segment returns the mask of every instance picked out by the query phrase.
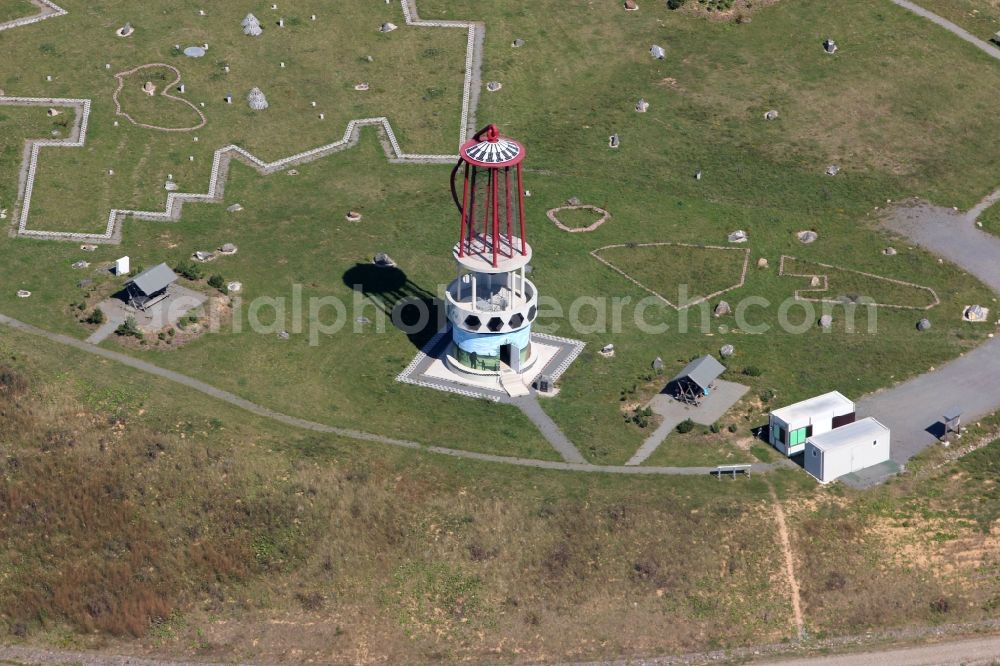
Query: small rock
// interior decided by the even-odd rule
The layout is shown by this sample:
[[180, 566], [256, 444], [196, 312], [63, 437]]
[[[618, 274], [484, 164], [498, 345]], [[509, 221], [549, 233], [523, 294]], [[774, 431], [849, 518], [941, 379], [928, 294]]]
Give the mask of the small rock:
[[520, 38], [515, 38], [517, 39], [514, 39], [511, 45], [514, 48], [519, 48], [525, 45], [525, 41], [524, 40]]
[[823, 48], [826, 53], [832, 55], [837, 51], [838, 47], [835, 41], [831, 39], [827, 38], [823, 43]]
[[747, 233], [743, 230], [737, 230], [730, 233], [727, 238], [728, 242], [733, 243], [743, 243], [748, 241], [748, 237]]
[[635, 106], [636, 112], [643, 113], [648, 112], [649, 104], [645, 99], [641, 98], [637, 102]]
[[377, 266], [382, 267], [395, 267], [396, 263], [392, 260], [390, 256], [385, 253], [381, 252], [375, 255], [373, 259], [373, 263]]
[[212, 260], [215, 258], [215, 254], [211, 252], [201, 251], [197, 251], [193, 253], [192, 258], [197, 261], [202, 262], [207, 262]]
[[730, 314], [731, 310], [730, 304], [724, 300], [719, 302], [716, 306], [714, 310], [714, 315], [718, 317]]
[[495, 81], [489, 81], [486, 85], [487, 90], [491, 92], [499, 91], [502, 87], [502, 83]]
[[620, 144], [620, 140], [618, 134], [614, 134], [609, 137], [609, 147], [614, 149], [618, 148]]
[[574, 197], [570, 197], [567, 201], [567, 204], [571, 206], [577, 206], [581, 205], [581, 201], [578, 197], [572, 196]]
[[928, 319], [924, 318], [918, 321], [916, 327], [918, 331], [925, 331], [931, 329], [931, 323]]
[[238, 212], [244, 210], [243, 206], [239, 203], [235, 203], [226, 208], [226, 211], [231, 213]]
[[290, 176], [295, 176], [299, 175], [299, 173], [297, 169], [290, 169], [285, 173]]
[[31, 296], [32, 294], [33, 293], [27, 290], [17, 290], [16, 294], [18, 298], [27, 298]]
[[368, 82], [362, 82], [355, 85], [354, 88], [357, 91], [366, 91], [370, 89], [370, 86]]
[[633, 0], [624, 0], [624, 9], [627, 11], [637, 11], [639, 8], [637, 3]]
[[664, 48], [658, 45], [652, 45], [650, 49], [650, 55], [655, 59], [661, 60], [665, 59], [665, 52]]
[[177, 183], [171, 180], [167, 180], [164, 185], [164, 189], [167, 191], [177, 191], [178, 187]]
[[290, 338], [290, 334], [286, 331], [284, 330], [278, 333], [278, 338], [282, 340], [287, 340]]
[[734, 346], [730, 344], [725, 344], [720, 349], [720, 356], [723, 358], [728, 358], [733, 356], [735, 352]]
[[236, 253], [238, 250], [237, 246], [231, 243], [227, 243], [222, 245], [219, 251], [223, 254], [231, 255]]
[[93, 252], [97, 250], [98, 246], [93, 244], [85, 244], [80, 246], [80, 250], [87, 252]]
[[764, 119], [770, 121], [777, 119], [779, 116], [779, 112], [776, 110], [768, 110], [764, 115]]
[[701, 180], [703, 176], [703, 170], [699, 170], [695, 172], [694, 176], [695, 180], [701, 181], [699, 180]]
[[833, 321], [832, 316], [828, 315], [822, 315], [819, 320], [819, 325], [821, 328], [828, 329], [832, 326]]
[[757, 267], [760, 268], [767, 268], [769, 265], [768, 260], [762, 257], [758, 259], [757, 263]]
[[822, 283], [822, 281], [820, 277], [815, 275], [811, 277], [810, 282], [810, 286], [813, 287], [820, 287]]
[[653, 361], [651, 365], [653, 370], [657, 371], [662, 371], [664, 368], [664, 363], [661, 357], [657, 356]]
[[83, 269], [89, 267], [90, 263], [86, 261], [81, 260], [73, 263], [71, 266], [74, 269]]
[[891, 247], [887, 247], [883, 250], [883, 254], [887, 256], [894, 256], [897, 254], [897, 250], [895, 248]]
[[350, 222], [359, 222], [362, 218], [362, 214], [358, 212], [354, 211], [350, 211], [345, 215], [345, 219]]
[[613, 344], [608, 344], [601, 348], [599, 353], [603, 356], [609, 358], [614, 356], [615, 352], [615, 348]]
[[354, 319], [355, 323], [363, 325], [370, 324], [371, 320], [364, 316], [359, 316]]
[[386, 33], [392, 32], [392, 31], [396, 30], [398, 26], [390, 22], [384, 22], [379, 29], [379, 32]]
[[980, 305], [976, 304], [967, 307], [963, 313], [963, 318], [968, 321], [973, 322], [982, 322], [987, 321], [989, 310]]
[[825, 170], [826, 175], [833, 176], [837, 175], [839, 173], [840, 169], [839, 165], [834, 164], [827, 167], [826, 172]]
[[62, 114], [58, 109], [53, 108], [49, 108], [46, 114], [50, 117], [54, 117]]
[[817, 232], [810, 230], [804, 230], [797, 232], [796, 236], [799, 241], [805, 244], [809, 244], [813, 242], [819, 238]]
[[242, 291], [243, 284], [238, 281], [234, 281], [227, 284], [227, 291], [230, 293], [238, 293]]

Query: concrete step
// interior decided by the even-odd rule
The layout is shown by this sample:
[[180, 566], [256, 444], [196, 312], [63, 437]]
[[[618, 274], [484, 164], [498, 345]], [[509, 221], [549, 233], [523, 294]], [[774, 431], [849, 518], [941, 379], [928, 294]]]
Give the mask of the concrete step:
[[509, 366], [501, 365], [500, 380], [501, 385], [511, 398], [515, 398], [530, 395], [530, 391], [523, 381], [521, 377], [512, 370]]

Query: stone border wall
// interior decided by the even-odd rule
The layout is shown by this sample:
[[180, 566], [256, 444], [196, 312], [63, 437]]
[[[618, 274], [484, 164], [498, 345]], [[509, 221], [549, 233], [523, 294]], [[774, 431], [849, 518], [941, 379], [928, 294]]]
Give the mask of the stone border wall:
[[[121, 240], [121, 224], [128, 217], [146, 221], [176, 221], [180, 216], [183, 204], [189, 202], [222, 203], [230, 160], [236, 159], [266, 175], [294, 166], [307, 163], [356, 145], [360, 137], [360, 127], [375, 126], [390, 163], [415, 164], [452, 163], [458, 159], [458, 154], [410, 154], [403, 151], [387, 118], [383, 116], [350, 120], [341, 140], [267, 163], [239, 146], [229, 145], [215, 151], [207, 193], [168, 192], [165, 209], [161, 211], [146, 211], [112, 208], [103, 233], [86, 233], [34, 230], [28, 228], [28, 219], [40, 147], [81, 147], [85, 144], [91, 101], [87, 99], [0, 97], [0, 106], [44, 105], [55, 106], [74, 106], [79, 108], [71, 140], [28, 140], [26, 152], [27, 157], [22, 169], [18, 200], [14, 209], [20, 208], [19, 221], [13, 235], [42, 239], [118, 244]], [[402, 0], [401, 5], [406, 24], [419, 27], [468, 29], [459, 138], [459, 146], [474, 130], [475, 108], [478, 103], [478, 86], [473, 85], [479, 81], [485, 28], [483, 24], [469, 21], [422, 21], [416, 11], [416, 0]], [[50, 7], [50, 12], [4, 24], [0, 29], [12, 28], [68, 13], [48, 0], [33, 0], [40, 5]]]

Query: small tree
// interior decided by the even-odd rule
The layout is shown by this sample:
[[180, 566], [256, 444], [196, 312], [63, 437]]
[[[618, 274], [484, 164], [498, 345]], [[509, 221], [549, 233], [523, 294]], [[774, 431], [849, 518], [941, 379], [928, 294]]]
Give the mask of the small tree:
[[677, 432], [683, 434], [687, 433], [694, 429], [694, 422], [690, 418], [683, 421], [676, 426]]
[[85, 321], [90, 324], [99, 325], [105, 323], [105, 316], [102, 310], [95, 308], [88, 316]]
[[208, 285], [212, 287], [221, 291], [225, 292], [225, 281], [224, 277], [220, 274], [217, 273], [210, 276], [208, 280]]
[[668, 9], [673, 10], [679, 9], [687, 0], [667, 0], [667, 5]]
[[142, 339], [143, 335], [139, 328], [136, 320], [133, 316], [129, 316], [123, 323], [119, 325], [115, 331], [116, 334], [123, 337], [130, 336]]

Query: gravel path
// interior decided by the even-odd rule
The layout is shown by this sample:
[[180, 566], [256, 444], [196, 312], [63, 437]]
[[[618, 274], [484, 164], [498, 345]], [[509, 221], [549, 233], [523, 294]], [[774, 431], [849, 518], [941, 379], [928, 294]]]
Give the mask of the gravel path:
[[976, 37], [964, 29], [957, 25], [932, 12], [927, 10], [908, 0], [892, 0], [893, 3], [929, 20], [939, 26], [951, 32], [962, 39], [982, 50], [992, 57], [1000, 60], [1000, 49], [993, 45], [983, 40]]
[[[714, 471], [715, 467], [636, 467], [588, 464], [580, 457], [578, 462], [560, 462], [487, 454], [436, 446], [424, 445], [414, 441], [388, 437], [358, 430], [335, 427], [284, 414], [255, 403], [196, 379], [124, 354], [94, 346], [82, 340], [44, 330], [1, 314], [0, 324], [10, 328], [119, 363], [178, 384], [233, 405], [247, 411], [293, 427], [331, 434], [360, 441], [389, 445], [467, 459], [551, 470], [642, 475], [707, 475]], [[754, 464], [750, 471], [759, 473], [769, 471], [773, 466], [769, 464]], [[545, 419], [549, 418], [541, 412]]]
[[[1000, 410], [1000, 336], [942, 366], [896, 386], [864, 397], [858, 403], [859, 416], [875, 416], [891, 429], [892, 459], [901, 465], [937, 440], [934, 427], [943, 418], [943, 411], [953, 406], [961, 407], [966, 422]], [[965, 213], [924, 203], [895, 208], [883, 222], [886, 228], [963, 268], [995, 291], [1000, 292], [1000, 238], [976, 228], [974, 219], [1000, 198], [1000, 189], [984, 199], [982, 203]]]

